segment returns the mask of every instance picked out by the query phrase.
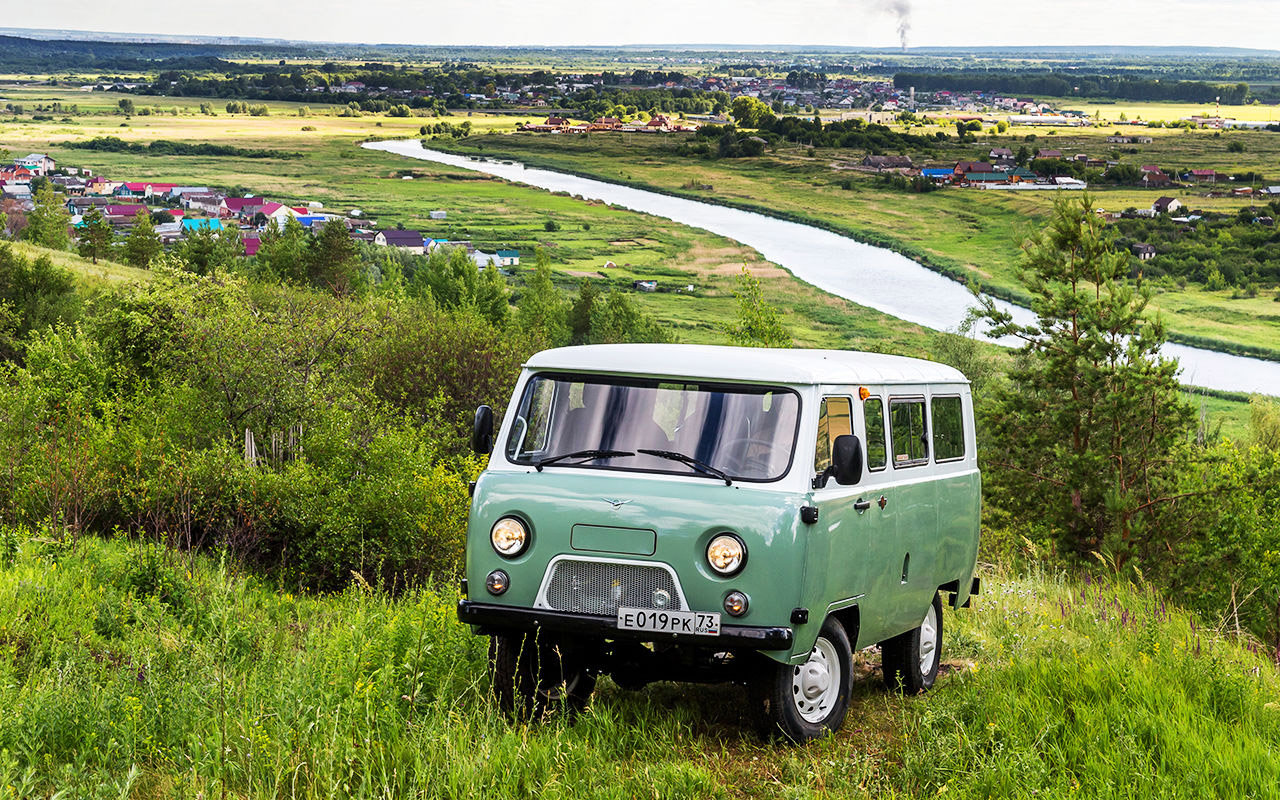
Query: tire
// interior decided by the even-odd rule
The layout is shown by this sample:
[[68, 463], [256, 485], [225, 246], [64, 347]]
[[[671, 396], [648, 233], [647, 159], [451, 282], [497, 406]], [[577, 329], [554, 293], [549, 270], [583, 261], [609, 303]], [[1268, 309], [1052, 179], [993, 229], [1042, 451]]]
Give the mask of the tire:
[[596, 683], [596, 674], [587, 668], [587, 660], [580, 649], [544, 633], [517, 633], [491, 635], [489, 651], [489, 670], [492, 688], [501, 711], [519, 721], [542, 720], [557, 711], [575, 714], [585, 709]]
[[755, 687], [764, 732], [768, 735], [780, 734], [795, 743], [803, 743], [817, 739], [840, 729], [848, 710], [850, 690], [852, 683], [852, 656], [850, 643], [842, 624], [830, 616], [823, 624], [808, 662], [798, 666], [787, 664], [773, 664]]
[[909, 695], [918, 694], [931, 688], [934, 684], [939, 670], [943, 635], [943, 619], [940, 595], [936, 593], [922, 623], [919, 627], [880, 643], [882, 658], [884, 681], [891, 690], [899, 690]]

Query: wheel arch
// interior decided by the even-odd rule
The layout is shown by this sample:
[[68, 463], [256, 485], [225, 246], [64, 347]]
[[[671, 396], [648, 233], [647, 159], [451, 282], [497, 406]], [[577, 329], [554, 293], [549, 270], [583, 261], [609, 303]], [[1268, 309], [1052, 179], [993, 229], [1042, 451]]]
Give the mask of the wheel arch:
[[839, 622], [844, 629], [849, 640], [852, 652], [857, 652], [859, 648], [860, 609], [859, 604], [855, 603], [844, 607], [830, 610], [827, 615]]

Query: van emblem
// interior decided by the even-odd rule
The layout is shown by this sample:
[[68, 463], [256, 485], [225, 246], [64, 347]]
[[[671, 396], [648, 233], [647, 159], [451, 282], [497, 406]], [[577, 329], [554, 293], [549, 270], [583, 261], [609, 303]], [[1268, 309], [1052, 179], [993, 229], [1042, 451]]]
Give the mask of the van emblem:
[[617, 500], [606, 498], [602, 498], [603, 501], [611, 504], [614, 510], [619, 509], [622, 505], [627, 504], [633, 502], [633, 500]]

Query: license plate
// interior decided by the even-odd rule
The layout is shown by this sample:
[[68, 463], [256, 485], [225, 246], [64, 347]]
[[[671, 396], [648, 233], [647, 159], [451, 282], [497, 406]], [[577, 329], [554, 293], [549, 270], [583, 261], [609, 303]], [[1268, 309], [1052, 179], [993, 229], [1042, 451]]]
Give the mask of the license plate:
[[712, 613], [676, 611], [663, 611], [629, 608], [618, 608], [617, 627], [621, 629], [663, 633], [679, 633], [695, 635], [718, 636], [720, 632], [720, 613]]

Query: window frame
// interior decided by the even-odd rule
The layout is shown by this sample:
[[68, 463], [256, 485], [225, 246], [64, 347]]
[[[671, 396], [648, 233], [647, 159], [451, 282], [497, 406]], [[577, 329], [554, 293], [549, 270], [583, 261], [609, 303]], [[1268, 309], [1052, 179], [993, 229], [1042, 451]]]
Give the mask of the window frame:
[[[932, 447], [931, 456], [935, 464], [942, 464], [963, 461], [968, 457], [967, 427], [965, 422], [966, 418], [964, 411], [963, 395], [956, 393], [947, 393], [929, 397], [929, 436]], [[961, 455], [943, 459], [937, 458], [938, 449], [936, 445], [936, 425], [933, 418], [934, 406], [934, 401], [940, 399], [954, 399], [960, 402], [960, 435]]]
[[[932, 457], [932, 434], [928, 411], [929, 405], [928, 398], [924, 393], [910, 395], [890, 396], [886, 427], [889, 439], [888, 452], [894, 469], [908, 469], [929, 465]], [[924, 446], [925, 452], [923, 458], [900, 462], [896, 460], [897, 454], [895, 445], [896, 441], [893, 423], [893, 408], [895, 404], [906, 404], [909, 403], [919, 403], [922, 409], [921, 418], [924, 429], [921, 433], [921, 442]]]
[[[884, 396], [880, 394], [870, 395], [862, 401], [864, 444], [863, 449], [866, 469], [870, 472], [883, 472], [888, 470], [890, 462], [889, 426], [888, 417], [885, 411]], [[885, 461], [880, 467], [872, 467], [870, 463], [870, 436], [867, 424], [866, 409], [866, 404], [873, 400], [879, 403], [882, 427], [880, 444], [884, 447]]]
[[[516, 468], [526, 468], [533, 466], [533, 462], [513, 459], [507, 451], [507, 446], [515, 426], [521, 418], [519, 413], [525, 397], [536, 380], [543, 379], [567, 383], [581, 383], [594, 382], [642, 388], [656, 388], [663, 383], [680, 383], [697, 386], [699, 391], [738, 392], [763, 395], [770, 393], [793, 395], [796, 403], [796, 420], [790, 436], [790, 453], [785, 469], [774, 478], [757, 478], [731, 476], [734, 483], [771, 484], [786, 480], [795, 469], [806, 405], [804, 395], [793, 386], [717, 380], [702, 380], [691, 377], [673, 377], [565, 371], [560, 369], [533, 371], [520, 387], [520, 392], [512, 398], [513, 413], [511, 430], [506, 430], [502, 447], [504, 460]], [[575, 463], [562, 465], [569, 468], [600, 471], [685, 477], [699, 474], [686, 468], [656, 469], [601, 465], [594, 463]], [[554, 424], [548, 431], [553, 432]]]
[[[845, 400], [848, 404], [848, 414], [850, 433], [856, 435], [856, 426], [854, 416], [854, 400], [851, 394], [831, 393], [833, 394], [821, 394], [818, 399], [818, 430], [815, 436], [815, 463], [817, 459], [818, 434], [821, 432], [822, 416], [828, 400]], [[828, 451], [833, 447], [834, 438], [830, 436], [830, 429], [828, 425]], [[813, 468], [814, 478], [822, 473], [814, 463]], [[829, 451], [827, 455], [828, 466], [830, 466], [831, 455]]]

